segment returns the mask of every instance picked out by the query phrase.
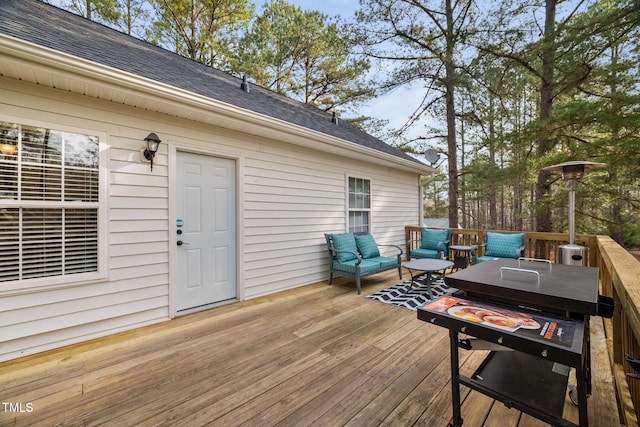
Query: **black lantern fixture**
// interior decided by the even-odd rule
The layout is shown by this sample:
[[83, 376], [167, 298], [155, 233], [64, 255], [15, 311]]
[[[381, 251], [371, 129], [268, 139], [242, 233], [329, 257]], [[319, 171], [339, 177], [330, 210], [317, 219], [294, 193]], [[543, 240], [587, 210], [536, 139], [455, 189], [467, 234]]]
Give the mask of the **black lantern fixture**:
[[147, 136], [144, 140], [146, 144], [146, 148], [144, 148], [142, 153], [145, 159], [150, 162], [151, 172], [153, 169], [153, 160], [161, 142], [160, 138], [156, 134], [152, 132]]

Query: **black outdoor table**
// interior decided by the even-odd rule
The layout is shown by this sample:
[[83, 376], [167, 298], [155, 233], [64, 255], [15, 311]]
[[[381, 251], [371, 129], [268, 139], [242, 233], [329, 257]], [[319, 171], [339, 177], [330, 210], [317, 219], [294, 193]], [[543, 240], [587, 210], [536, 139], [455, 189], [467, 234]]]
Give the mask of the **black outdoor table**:
[[[589, 316], [598, 313], [598, 268], [562, 265], [536, 261], [496, 259], [475, 265], [445, 277], [447, 286], [461, 290], [457, 294], [444, 296], [418, 308], [418, 319], [449, 329], [450, 342], [453, 416], [450, 425], [455, 427], [462, 426], [460, 390], [462, 384], [548, 423], [560, 426], [576, 426], [561, 417], [570, 367], [575, 368], [580, 426], [588, 426], [587, 397], [591, 391], [590, 362]], [[508, 351], [492, 351], [471, 378], [459, 373], [459, 347], [472, 348], [470, 339], [459, 339], [459, 333], [478, 338]]]

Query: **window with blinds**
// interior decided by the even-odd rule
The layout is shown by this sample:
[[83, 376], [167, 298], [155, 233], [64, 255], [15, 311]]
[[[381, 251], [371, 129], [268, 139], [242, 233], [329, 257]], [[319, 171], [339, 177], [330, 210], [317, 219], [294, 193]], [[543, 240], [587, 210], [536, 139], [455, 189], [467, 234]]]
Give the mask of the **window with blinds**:
[[348, 190], [349, 203], [348, 220], [348, 230], [354, 233], [370, 233], [370, 211], [371, 189], [370, 180], [361, 178], [349, 177]]
[[99, 137], [0, 121], [0, 282], [52, 276], [59, 276], [98, 271]]

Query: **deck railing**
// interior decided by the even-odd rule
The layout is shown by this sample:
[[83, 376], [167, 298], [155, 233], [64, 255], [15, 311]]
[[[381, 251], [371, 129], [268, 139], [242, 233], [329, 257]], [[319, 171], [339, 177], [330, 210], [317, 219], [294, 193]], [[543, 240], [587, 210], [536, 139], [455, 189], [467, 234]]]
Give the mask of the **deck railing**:
[[[640, 360], [640, 262], [621, 246], [608, 236], [590, 235], [576, 235], [574, 243], [587, 248], [588, 265], [598, 267], [600, 276], [600, 294], [614, 299], [614, 318], [604, 320], [608, 349], [621, 413], [620, 417], [626, 426], [636, 426], [640, 417], [640, 371], [636, 372], [627, 359]], [[556, 262], [559, 258], [560, 246], [568, 243], [568, 233], [548, 233], [526, 232], [526, 243], [525, 256], [533, 258], [546, 259]], [[486, 230], [458, 229], [451, 229], [451, 245], [481, 245], [486, 239]], [[423, 227], [413, 226], [405, 226], [405, 241], [420, 241]], [[417, 244], [407, 244], [406, 254]], [[482, 256], [482, 247], [478, 246], [478, 256]]]

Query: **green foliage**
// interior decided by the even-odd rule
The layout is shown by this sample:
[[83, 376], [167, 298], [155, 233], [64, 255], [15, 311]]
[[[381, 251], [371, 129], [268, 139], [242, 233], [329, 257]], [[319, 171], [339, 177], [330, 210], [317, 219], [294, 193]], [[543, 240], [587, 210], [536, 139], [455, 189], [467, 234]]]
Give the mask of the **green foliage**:
[[448, 214], [448, 210], [449, 206], [447, 196], [447, 175], [441, 173], [431, 177], [423, 177], [421, 184], [424, 191], [424, 216], [428, 218], [446, 218]]
[[62, 5], [68, 9], [88, 19], [107, 24], [107, 25], [116, 23], [120, 19], [121, 15], [120, 5], [118, 0], [66, 0]]
[[365, 80], [365, 76], [369, 69], [369, 61], [365, 59], [357, 59], [351, 55], [352, 47], [343, 27], [336, 22], [329, 21], [327, 17], [316, 11], [307, 12], [282, 0], [272, 0], [264, 5], [263, 13], [256, 18], [249, 29], [242, 38], [231, 65], [234, 73], [247, 75], [260, 85], [325, 110], [338, 110], [347, 105], [352, 106], [373, 96], [374, 92]]
[[[530, 16], [531, 5], [520, 3], [500, 4], [498, 12], [492, 15], [487, 25], [494, 31], [477, 34], [469, 41], [479, 47], [473, 60], [465, 70], [467, 78], [462, 79], [457, 102], [458, 130], [465, 141], [462, 197], [465, 202], [460, 210], [480, 227], [491, 223], [494, 206], [499, 206], [496, 221], [499, 228], [536, 229], [536, 213], [545, 212], [552, 220], [552, 231], [567, 231], [567, 186], [559, 175], [551, 175], [547, 192], [538, 193], [535, 185], [542, 167], [570, 160], [582, 160], [608, 163], [604, 171], [588, 172], [578, 188], [576, 222], [576, 231], [580, 233], [604, 233], [627, 245], [637, 241], [640, 170], [640, 119], [639, 51], [638, 44], [640, 12], [633, 1], [603, 0], [592, 4], [590, 8], [577, 11], [564, 9], [555, 27], [554, 52], [553, 108], [549, 117], [541, 119], [539, 115], [541, 66], [539, 52], [546, 47], [532, 24], [529, 31], [524, 16]], [[538, 150], [540, 140], [549, 141], [544, 150]]]
[[151, 29], [147, 33], [148, 40], [199, 62], [212, 66], [224, 67], [231, 53], [229, 47], [233, 45], [230, 41], [234, 32], [247, 23], [253, 15], [254, 6], [246, 0], [149, 0], [156, 12], [156, 18]]

